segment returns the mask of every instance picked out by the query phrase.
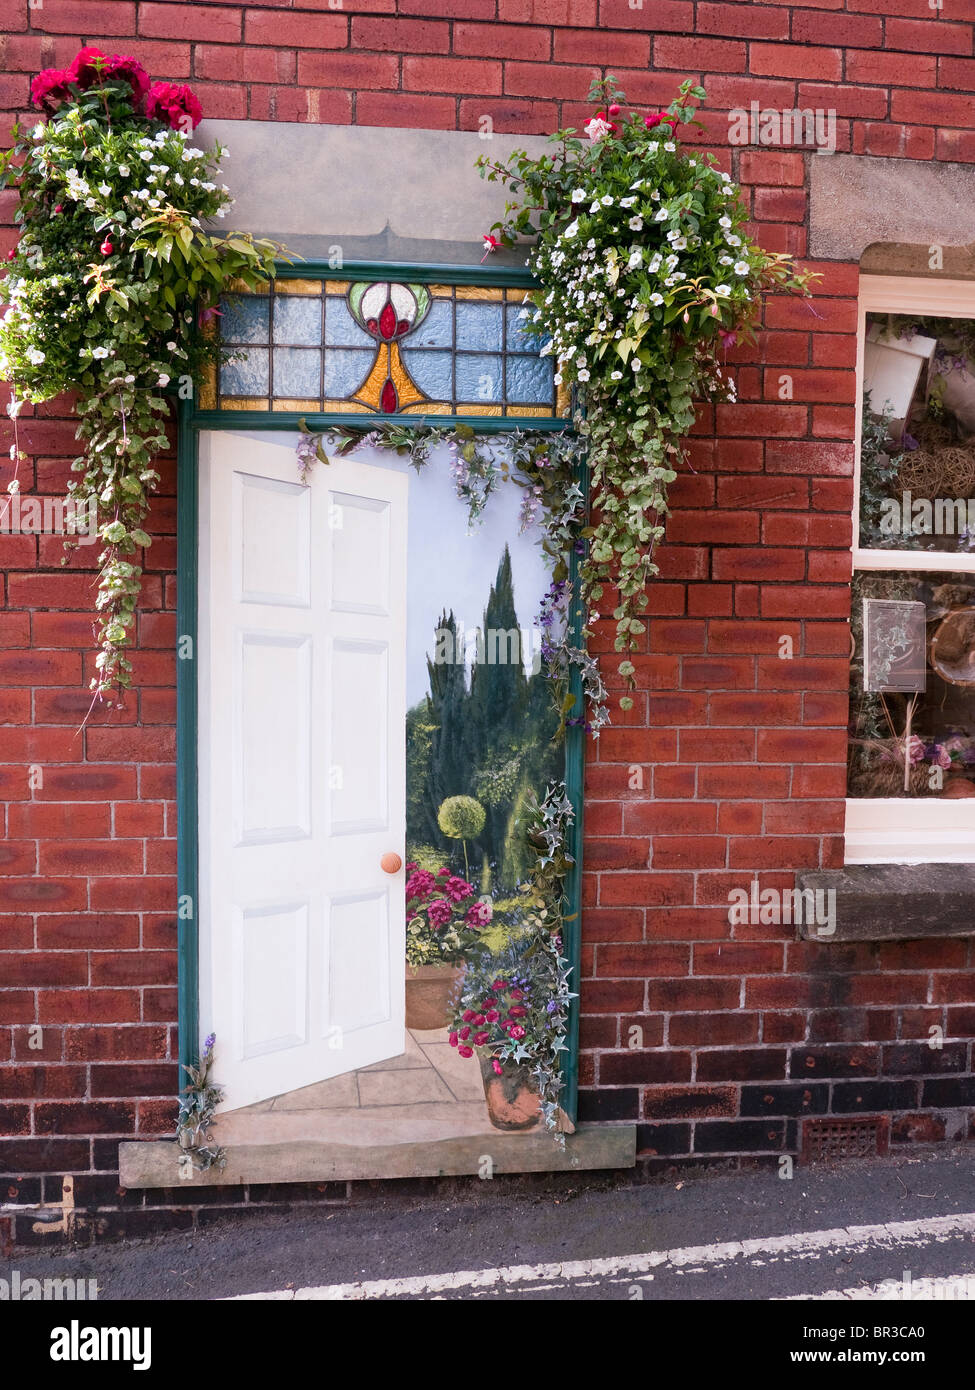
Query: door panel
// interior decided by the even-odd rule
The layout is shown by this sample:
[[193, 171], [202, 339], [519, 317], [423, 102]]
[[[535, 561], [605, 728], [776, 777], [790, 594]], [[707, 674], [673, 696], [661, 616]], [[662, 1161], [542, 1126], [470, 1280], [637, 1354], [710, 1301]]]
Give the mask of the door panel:
[[382, 873], [379, 858], [389, 849], [405, 855], [405, 672], [407, 476], [343, 458], [312, 470], [308, 486], [295, 482], [295, 452], [277, 443], [218, 432], [201, 439], [200, 692], [201, 1027], [216, 1033], [226, 1108], [234, 1109], [402, 1053], [404, 1046], [404, 912], [402, 876]]

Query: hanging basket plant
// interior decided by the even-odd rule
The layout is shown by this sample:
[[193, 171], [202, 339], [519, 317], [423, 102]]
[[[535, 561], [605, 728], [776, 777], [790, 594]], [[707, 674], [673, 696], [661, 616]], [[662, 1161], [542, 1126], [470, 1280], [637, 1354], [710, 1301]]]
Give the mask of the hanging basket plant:
[[602, 601], [615, 585], [616, 651], [624, 654], [617, 671], [631, 688], [635, 669], [625, 654], [641, 645], [648, 582], [658, 571], [654, 552], [664, 535], [668, 487], [685, 461], [683, 441], [694, 423], [696, 401], [735, 400], [735, 387], [724, 361], [737, 340], [752, 338], [763, 294], [769, 290], [807, 293], [811, 275], [798, 272], [790, 256], [765, 252], [745, 232], [748, 212], [736, 185], [709, 154], [681, 146], [680, 129], [697, 122], [692, 102], [704, 99], [704, 89], [685, 82], [668, 111], [646, 114], [624, 110], [625, 96], [611, 76], [594, 83], [588, 98], [603, 105], [583, 131], [561, 130], [550, 137], [549, 150], [535, 157], [516, 150], [507, 164], [480, 158], [481, 177], [504, 183], [515, 197], [485, 240], [486, 253], [533, 236], [527, 262], [541, 286], [530, 294], [525, 329], [545, 338], [541, 351], [556, 358], [556, 383], [576, 388], [576, 426], [586, 442], [592, 487], [592, 524], [583, 531], [588, 544], [579, 571], [588, 642]]
[[211, 325], [220, 295], [228, 288], [257, 289], [273, 275], [277, 245], [238, 233], [220, 238], [205, 229], [210, 219], [223, 217], [231, 200], [218, 169], [226, 150], [195, 148], [191, 135], [204, 114], [189, 87], [151, 81], [136, 59], [84, 47], [66, 71], [44, 71], [32, 82], [32, 103], [47, 116], [29, 132], [15, 126], [13, 147], [0, 155], [0, 186], [17, 189], [20, 241], [11, 255], [2, 293], [9, 307], [0, 323], [0, 376], [13, 384], [9, 411], [15, 427], [11, 492], [18, 490], [17, 417], [24, 402], [39, 403], [73, 391], [83, 453], [75, 460], [69, 500], [72, 513], [94, 515], [104, 547], [98, 558], [98, 653], [92, 687], [96, 698], [114, 697], [131, 683], [130, 648], [142, 575], [141, 553], [151, 542], [143, 523], [159, 476], [152, 460], [166, 445], [167, 387], [188, 396], [204, 365], [222, 353]]

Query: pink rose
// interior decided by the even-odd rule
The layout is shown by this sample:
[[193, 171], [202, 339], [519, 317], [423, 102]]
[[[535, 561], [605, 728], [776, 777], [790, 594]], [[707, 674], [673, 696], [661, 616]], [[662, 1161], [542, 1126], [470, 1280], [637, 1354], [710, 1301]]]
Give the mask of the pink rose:
[[468, 1058], [473, 1056], [473, 1049], [466, 1046], [460, 1046], [458, 1049], [458, 1054], [463, 1057]]
[[486, 1030], [475, 1034], [473, 1038], [475, 1045], [480, 1046], [485, 1044], [488, 1042], [490, 1034]]

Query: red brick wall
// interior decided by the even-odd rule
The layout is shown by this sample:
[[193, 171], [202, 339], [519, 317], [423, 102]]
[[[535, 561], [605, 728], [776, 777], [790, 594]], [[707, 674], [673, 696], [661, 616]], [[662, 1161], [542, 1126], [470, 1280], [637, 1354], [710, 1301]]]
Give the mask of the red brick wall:
[[[975, 1012], [975, 952], [966, 940], [855, 946], [797, 943], [790, 928], [729, 927], [726, 895], [758, 873], [763, 886], [791, 887], [796, 868], [842, 863], [857, 268], [825, 263], [813, 308], [791, 299], [770, 299], [756, 348], [735, 350], [740, 403], [702, 411], [670, 524], [632, 711], [604, 735], [588, 769], [581, 1113], [592, 1118], [639, 1120], [645, 1155], [773, 1153], [797, 1148], [796, 1120], [810, 1113], [895, 1112], [894, 1138], [941, 1137], [947, 1111], [975, 1104], [970, 1052]], [[487, 114], [499, 132], [539, 133], [578, 120], [591, 76], [611, 69], [635, 103], [665, 106], [684, 76], [708, 87], [706, 139], [746, 186], [757, 235], [768, 248], [806, 254], [808, 154], [727, 147], [727, 110], [740, 105], [835, 107], [838, 150], [921, 159], [975, 160], [973, 0], [932, 12], [924, 0], [817, 0], [807, 5], [609, 0], [371, 0], [333, 10], [326, 0], [248, 6], [123, 0], [0, 0], [0, 109], [24, 112], [32, 73], [70, 60], [82, 40], [136, 55], [159, 77], [191, 80], [211, 117], [475, 130]], [[133, 694], [124, 712], [94, 712], [80, 735], [90, 661], [91, 552], [81, 550], [63, 570], [56, 538], [0, 537], [5, 607], [0, 615], [0, 783], [8, 801], [0, 903], [0, 1133], [0, 1169], [27, 1176], [10, 1193], [58, 1196], [60, 1173], [90, 1173], [88, 1198], [111, 1204], [117, 1137], [167, 1131], [175, 1088], [173, 473], [170, 465], [155, 509]], [[32, 457], [24, 489], [57, 494], [75, 445], [63, 409], [24, 415], [21, 441]], [[0, 253], [13, 244], [12, 194], [0, 195]], [[941, 1054], [918, 1045], [935, 1023], [952, 1039]], [[32, 1023], [44, 1026], [42, 1053], [26, 1051]], [[29, 763], [42, 765], [44, 787], [29, 789]], [[794, 660], [779, 660], [779, 638], [794, 638]], [[792, 399], [780, 400], [781, 374], [792, 377]]]

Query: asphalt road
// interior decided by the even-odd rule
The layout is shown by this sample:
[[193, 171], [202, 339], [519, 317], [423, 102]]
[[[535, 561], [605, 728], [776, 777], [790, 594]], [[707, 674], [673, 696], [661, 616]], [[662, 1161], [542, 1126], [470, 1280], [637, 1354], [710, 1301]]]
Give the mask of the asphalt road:
[[797, 1168], [787, 1181], [773, 1171], [685, 1176], [626, 1187], [593, 1177], [545, 1191], [515, 1192], [489, 1181], [462, 1198], [375, 1195], [347, 1207], [295, 1206], [287, 1213], [218, 1222], [197, 1232], [67, 1251], [13, 1256], [0, 1276], [96, 1278], [101, 1300], [211, 1300], [270, 1294], [278, 1298], [349, 1298], [601, 1300], [752, 1300], [892, 1296], [884, 1281], [911, 1279], [915, 1298], [934, 1279], [927, 1297], [975, 1298], [975, 1146], [961, 1146], [929, 1156], [913, 1154], [833, 1167]]

